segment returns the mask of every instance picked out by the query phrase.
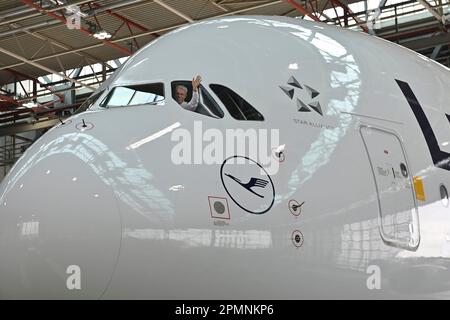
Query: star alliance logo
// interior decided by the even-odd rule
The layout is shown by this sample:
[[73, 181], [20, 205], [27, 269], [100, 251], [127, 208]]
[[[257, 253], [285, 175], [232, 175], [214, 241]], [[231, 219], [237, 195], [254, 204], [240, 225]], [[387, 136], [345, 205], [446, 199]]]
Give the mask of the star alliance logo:
[[312, 109], [323, 117], [323, 114], [321, 106], [319, 102], [314, 100], [314, 99], [321, 94], [316, 90], [311, 87], [304, 84], [302, 85], [297, 81], [295, 77], [291, 76], [287, 82], [287, 86], [279, 86], [282, 91], [292, 100], [295, 94], [295, 88], [305, 90], [310, 98], [309, 102], [306, 103], [300, 99], [301, 98], [296, 97], [297, 111], [300, 112], [311, 112]]

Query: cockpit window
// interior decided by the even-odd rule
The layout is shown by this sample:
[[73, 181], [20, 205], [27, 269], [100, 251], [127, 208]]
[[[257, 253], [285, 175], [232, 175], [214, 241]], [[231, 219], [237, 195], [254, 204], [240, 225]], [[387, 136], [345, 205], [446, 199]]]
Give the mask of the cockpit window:
[[245, 100], [232, 90], [222, 85], [216, 84], [211, 84], [210, 87], [213, 91], [219, 98], [234, 119], [243, 120], [264, 121], [263, 115], [259, 112]]
[[127, 86], [123, 86], [115, 87], [108, 95], [100, 105], [100, 106], [105, 108], [114, 107], [132, 106], [141, 105], [163, 105], [165, 100], [164, 93], [164, 87], [163, 83], [154, 83], [152, 84], [135, 85]]
[[200, 85], [197, 93], [194, 93], [192, 89], [192, 81], [181, 80], [179, 81], [174, 81], [171, 83], [172, 91], [172, 95], [173, 99], [179, 103], [182, 108], [198, 113], [215, 118], [223, 118], [224, 114], [220, 107], [218, 105], [207, 90], [206, 88]]
[[93, 94], [86, 99], [76, 111], [75, 114], [77, 114], [85, 111], [91, 107], [98, 99], [103, 93], [105, 91], [103, 90]]

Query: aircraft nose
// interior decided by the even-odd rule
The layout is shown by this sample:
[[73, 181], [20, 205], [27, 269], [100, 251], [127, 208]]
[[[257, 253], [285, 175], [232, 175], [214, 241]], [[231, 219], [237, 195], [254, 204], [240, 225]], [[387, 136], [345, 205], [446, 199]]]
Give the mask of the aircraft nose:
[[121, 235], [120, 213], [105, 169], [96, 159], [95, 153], [99, 151], [89, 144], [89, 139], [78, 138], [74, 139], [67, 135], [51, 135], [47, 138], [43, 137], [30, 148], [5, 179], [0, 189], [0, 281], [0, 298], [91, 298], [99, 298], [106, 289], [110, 280], [118, 257]]

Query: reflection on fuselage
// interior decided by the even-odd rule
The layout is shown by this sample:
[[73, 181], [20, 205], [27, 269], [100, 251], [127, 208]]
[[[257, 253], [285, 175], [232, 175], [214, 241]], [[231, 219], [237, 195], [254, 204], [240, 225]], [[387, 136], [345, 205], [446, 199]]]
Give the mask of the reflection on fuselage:
[[208, 247], [223, 248], [246, 249], [266, 249], [272, 247], [272, 239], [270, 230], [222, 230], [200, 229], [175, 229], [171, 230], [157, 229], [136, 229], [134, 230], [123, 230], [123, 237], [128, 238], [148, 241], [149, 240], [164, 241], [170, 240], [181, 243], [181, 246], [194, 247]]
[[165, 197], [163, 192], [157, 188], [153, 182], [154, 175], [150, 172], [141, 164], [134, 164], [125, 162], [106, 145], [94, 136], [84, 133], [67, 133], [48, 142], [42, 145], [37, 152], [33, 154], [9, 180], [8, 187], [5, 191], [14, 187], [17, 181], [38, 163], [48, 157], [64, 154], [71, 154], [88, 166], [104, 183], [112, 188], [118, 198], [137, 212], [152, 220], [156, 218], [155, 215], [148, 215], [150, 209], [161, 209], [168, 214], [159, 218], [163, 220], [170, 219], [170, 215], [174, 215], [174, 210], [172, 205], [169, 200]]

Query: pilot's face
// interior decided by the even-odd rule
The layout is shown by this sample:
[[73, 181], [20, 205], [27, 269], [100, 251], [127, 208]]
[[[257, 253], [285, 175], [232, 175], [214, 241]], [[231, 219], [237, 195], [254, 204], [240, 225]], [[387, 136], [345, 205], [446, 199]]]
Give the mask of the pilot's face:
[[186, 98], [187, 94], [185, 90], [182, 88], [176, 88], [175, 97], [176, 101], [180, 104], [184, 102]]

